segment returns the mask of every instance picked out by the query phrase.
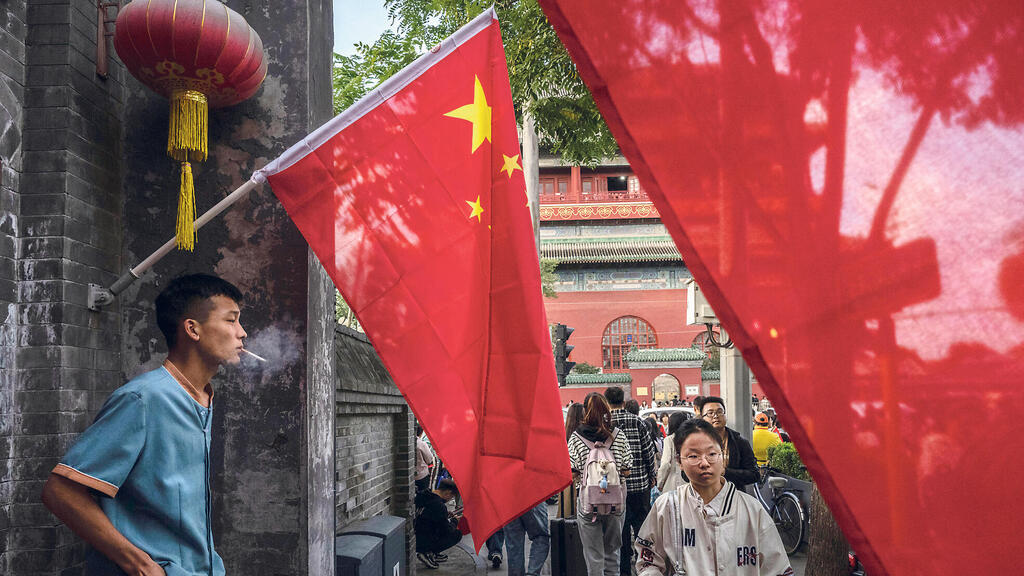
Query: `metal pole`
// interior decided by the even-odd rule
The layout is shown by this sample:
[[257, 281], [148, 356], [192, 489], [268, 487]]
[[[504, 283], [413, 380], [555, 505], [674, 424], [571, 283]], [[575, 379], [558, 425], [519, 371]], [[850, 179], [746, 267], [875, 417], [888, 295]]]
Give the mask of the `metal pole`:
[[[175, 239], [172, 238], [136, 266], [131, 268], [107, 289], [95, 284], [89, 284], [88, 301], [87, 305], [90, 310], [99, 311], [101, 307], [112, 303], [115, 296], [122, 292], [158, 261], [170, 252], [176, 245]], [[241, 198], [245, 194], [252, 190], [257, 185], [256, 181], [250, 179], [227, 196], [194, 221], [194, 226], [197, 231], [203, 226]]]
[[[720, 378], [723, 400], [725, 400], [729, 427], [737, 431], [741, 436], [750, 441], [752, 437], [751, 390], [749, 371], [740, 352], [734, 347], [720, 349]], [[726, 338], [724, 327], [721, 327], [722, 339]]]

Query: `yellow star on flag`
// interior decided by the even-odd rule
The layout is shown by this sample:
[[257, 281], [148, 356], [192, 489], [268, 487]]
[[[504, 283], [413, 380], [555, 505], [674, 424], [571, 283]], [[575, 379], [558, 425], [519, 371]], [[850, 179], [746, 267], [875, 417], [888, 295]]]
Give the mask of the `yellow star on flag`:
[[484, 211], [480, 201], [480, 196], [478, 195], [475, 201], [465, 201], [472, 209], [472, 211], [468, 218], [477, 217], [479, 223], [481, 220], [481, 215]]
[[474, 98], [472, 104], [468, 104], [446, 113], [443, 115], [469, 121], [472, 125], [472, 152], [475, 152], [484, 140], [491, 141], [491, 108], [487, 103], [484, 91], [478, 76], [474, 76]]
[[517, 170], [522, 170], [522, 168], [519, 164], [519, 155], [512, 156], [512, 157], [502, 154], [504, 161], [504, 165], [499, 171], [506, 172], [508, 177], [511, 178], [514, 171]]

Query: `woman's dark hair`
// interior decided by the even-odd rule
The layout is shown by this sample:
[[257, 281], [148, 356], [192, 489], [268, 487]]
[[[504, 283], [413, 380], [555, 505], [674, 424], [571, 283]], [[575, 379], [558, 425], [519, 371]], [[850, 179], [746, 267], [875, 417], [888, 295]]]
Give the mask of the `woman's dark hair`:
[[720, 448], [724, 451], [724, 445], [722, 439], [711, 424], [701, 418], [687, 419], [680, 425], [673, 438], [673, 444], [677, 454], [681, 454], [681, 447], [688, 436], [699, 433], [703, 433], [713, 439]]
[[631, 413], [635, 415], [639, 415], [640, 408], [639, 403], [635, 399], [631, 399], [626, 402], [624, 407], [626, 411]]
[[566, 414], [565, 428], [567, 441], [576, 430], [583, 422], [584, 410], [583, 404], [577, 403], [572, 403], [568, 408]]
[[191, 317], [196, 320], [205, 320], [215, 306], [208, 299], [218, 296], [224, 296], [239, 304], [243, 301], [242, 293], [231, 283], [216, 276], [205, 274], [193, 274], [172, 279], [155, 300], [156, 318], [158, 327], [164, 336], [169, 350], [175, 348], [178, 328], [186, 318]]
[[650, 432], [652, 440], [656, 438], [662, 438], [661, 432], [659, 426], [656, 421], [652, 418], [646, 418], [642, 421], [644, 421]]
[[675, 434], [675, 433], [683, 423], [689, 420], [689, 415], [685, 412], [682, 411], [673, 413], [669, 418], [668, 429], [665, 434]]
[[608, 402], [604, 396], [600, 393], [592, 392], [586, 396], [584, 403], [585, 410], [583, 423], [597, 429], [599, 435], [606, 439], [611, 436], [611, 427], [610, 410]]

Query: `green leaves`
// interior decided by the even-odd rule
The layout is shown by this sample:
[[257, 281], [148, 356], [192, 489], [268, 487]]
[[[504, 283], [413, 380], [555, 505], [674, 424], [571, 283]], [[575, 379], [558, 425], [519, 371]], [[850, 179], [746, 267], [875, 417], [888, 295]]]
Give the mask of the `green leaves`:
[[[522, 112], [528, 109], [535, 116], [540, 147], [561, 156], [567, 162], [591, 166], [617, 153], [617, 147], [567, 52], [535, 0], [499, 0], [495, 5], [501, 26], [518, 122], [522, 126]], [[371, 45], [358, 44], [354, 56], [335, 55], [333, 77], [335, 113], [348, 107], [369, 91], [413, 61], [419, 55], [439, 43], [490, 6], [491, 0], [385, 0], [385, 6], [396, 30], [387, 31]]]
[[549, 258], [540, 258], [540, 271], [542, 290], [543, 296], [557, 299], [558, 295], [554, 288], [554, 284], [559, 280], [558, 276], [555, 271], [559, 262], [557, 259]]
[[339, 291], [336, 291], [336, 321], [341, 324], [358, 331], [363, 332], [361, 325], [351, 309]]
[[596, 374], [600, 373], [600, 368], [597, 367], [586, 362], [577, 362], [571, 371], [572, 374]]
[[768, 452], [769, 465], [784, 474], [803, 480], [811, 480], [810, 476], [807, 472], [795, 447], [792, 443], [788, 442], [769, 447]]
[[368, 92], [415, 60], [419, 53], [414, 44], [394, 31], [387, 30], [371, 45], [360, 43], [356, 44], [356, 54], [352, 56], [334, 54], [334, 66], [332, 75], [334, 110], [336, 114], [346, 109]]

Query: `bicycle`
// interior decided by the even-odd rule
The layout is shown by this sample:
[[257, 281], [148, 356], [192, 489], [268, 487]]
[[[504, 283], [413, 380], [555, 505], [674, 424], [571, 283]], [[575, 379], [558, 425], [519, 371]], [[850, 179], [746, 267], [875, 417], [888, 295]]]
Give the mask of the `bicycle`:
[[762, 468], [761, 479], [756, 483], [754, 493], [760, 503], [765, 507], [775, 524], [787, 555], [795, 553], [807, 539], [809, 528], [809, 516], [800, 495], [808, 493], [808, 488], [800, 485], [809, 483], [786, 475], [770, 467]]

